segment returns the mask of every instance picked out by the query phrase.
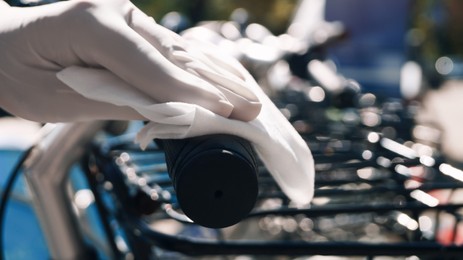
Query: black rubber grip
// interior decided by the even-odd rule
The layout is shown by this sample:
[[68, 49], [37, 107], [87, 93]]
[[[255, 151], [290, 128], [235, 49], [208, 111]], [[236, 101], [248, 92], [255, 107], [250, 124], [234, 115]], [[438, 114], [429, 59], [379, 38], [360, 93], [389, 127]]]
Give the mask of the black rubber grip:
[[221, 135], [209, 135], [184, 139], [178, 139], [156, 140], [159, 146], [164, 149], [168, 171], [174, 186], [179, 204], [183, 212], [197, 224], [211, 228], [222, 228], [236, 224], [249, 214], [256, 201], [258, 190], [257, 170], [256, 159], [252, 147], [248, 141], [236, 136], [219, 134]]

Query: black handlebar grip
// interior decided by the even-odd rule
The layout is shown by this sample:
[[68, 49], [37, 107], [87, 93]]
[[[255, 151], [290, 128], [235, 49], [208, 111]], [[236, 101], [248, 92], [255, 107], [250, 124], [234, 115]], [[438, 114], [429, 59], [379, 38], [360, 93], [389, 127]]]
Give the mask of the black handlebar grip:
[[178, 202], [185, 215], [198, 224], [210, 228], [223, 228], [237, 223], [247, 216], [254, 206], [258, 191], [256, 159], [252, 147], [249, 142], [237, 136], [219, 134], [217, 135], [208, 135], [183, 139], [160, 139], [156, 141], [165, 153], [167, 168], [175, 190]]

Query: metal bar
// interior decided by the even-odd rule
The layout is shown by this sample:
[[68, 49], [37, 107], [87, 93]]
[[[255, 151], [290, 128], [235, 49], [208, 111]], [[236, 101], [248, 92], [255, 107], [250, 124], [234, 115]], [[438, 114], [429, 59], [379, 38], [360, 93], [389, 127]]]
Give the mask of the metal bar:
[[45, 235], [52, 259], [82, 259], [86, 257], [87, 248], [83, 241], [81, 233], [67, 194], [65, 190], [65, 185], [68, 175], [68, 170], [72, 165], [83, 153], [86, 147], [96, 134], [104, 125], [103, 121], [86, 122], [67, 124], [60, 124], [39, 143], [29, 159], [24, 170], [27, 182], [31, 190], [33, 202], [36, 212]]
[[432, 209], [435, 210], [444, 210], [451, 211], [463, 208], [463, 204], [457, 204], [439, 205], [432, 207], [416, 202], [410, 202], [405, 205], [338, 205], [330, 207], [326, 206], [322, 207], [316, 207], [304, 209], [288, 208], [283, 208], [272, 210], [264, 210], [251, 212], [248, 217], [255, 217], [269, 215], [292, 216], [300, 214], [303, 214], [309, 217], [329, 216], [341, 213], [365, 213], [370, 212], [379, 214], [394, 211], [411, 211], [418, 212]]
[[188, 255], [244, 255], [248, 254], [253, 255], [280, 255], [289, 256], [304, 255], [369, 256], [410, 256], [414, 255], [427, 257], [432, 256], [448, 257], [449, 256], [461, 256], [463, 253], [463, 247], [454, 245], [446, 246], [433, 242], [426, 242], [380, 243], [376, 244], [360, 242], [327, 242], [279, 241], [217, 241], [199, 240], [195, 238], [168, 235], [151, 230], [143, 222], [135, 220], [134, 228], [140, 230], [144, 237], [151, 240], [154, 244], [167, 250], [178, 252]]

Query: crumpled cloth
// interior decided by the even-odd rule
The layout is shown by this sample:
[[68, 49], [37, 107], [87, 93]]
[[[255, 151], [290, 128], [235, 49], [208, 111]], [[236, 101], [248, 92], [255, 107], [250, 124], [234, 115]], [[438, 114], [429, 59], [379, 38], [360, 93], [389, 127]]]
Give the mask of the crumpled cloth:
[[87, 98], [133, 108], [150, 122], [139, 131], [135, 140], [144, 149], [154, 138], [167, 139], [178, 139], [203, 135], [220, 133], [235, 135], [250, 141], [258, 155], [285, 194], [289, 197], [296, 206], [304, 206], [309, 204], [313, 196], [314, 188], [314, 164], [312, 155], [306, 143], [274, 104], [256, 83], [250, 74], [242, 71], [249, 88], [259, 99], [262, 104], [262, 108], [258, 116], [254, 120], [247, 122], [222, 117], [200, 106], [192, 104], [179, 102], [156, 103], [151, 99], [113, 74], [103, 69], [86, 68], [73, 66], [64, 69], [57, 74], [58, 78], [74, 90]]

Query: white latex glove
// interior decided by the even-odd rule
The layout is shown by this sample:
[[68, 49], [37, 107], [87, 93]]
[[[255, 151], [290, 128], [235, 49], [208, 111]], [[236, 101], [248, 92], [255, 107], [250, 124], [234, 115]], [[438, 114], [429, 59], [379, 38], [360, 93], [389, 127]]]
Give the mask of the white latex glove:
[[178, 35], [166, 31], [139, 10], [127, 0], [95, 1], [73, 0], [35, 7], [18, 8], [8, 7], [2, 2], [0, 6], [0, 84], [0, 106], [11, 113], [27, 119], [44, 122], [71, 121], [101, 119], [146, 119], [139, 112], [128, 106], [119, 106], [80, 95], [56, 78], [56, 73], [70, 66], [79, 66], [87, 68], [103, 69], [114, 76], [114, 80], [119, 81], [131, 87], [134, 92], [138, 92], [153, 104], [171, 101], [178, 101], [198, 105], [222, 116], [251, 121], [260, 111], [260, 102], [255, 96], [243, 89], [244, 81], [232, 73], [216, 73], [220, 64], [215, 61], [196, 53], [189, 54], [187, 49], [176, 43], [179, 39]]

